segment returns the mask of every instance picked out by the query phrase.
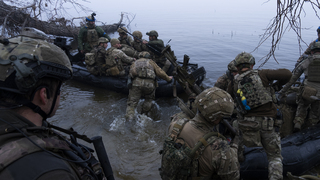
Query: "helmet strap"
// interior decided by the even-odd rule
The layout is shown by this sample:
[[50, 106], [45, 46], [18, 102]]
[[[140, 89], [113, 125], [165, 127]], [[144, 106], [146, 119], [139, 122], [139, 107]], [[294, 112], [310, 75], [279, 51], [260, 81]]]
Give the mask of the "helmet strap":
[[33, 110], [36, 114], [37, 113], [43, 117], [43, 120], [46, 120], [48, 116], [40, 107], [34, 104], [30, 101], [24, 104], [24, 106], [26, 106]]

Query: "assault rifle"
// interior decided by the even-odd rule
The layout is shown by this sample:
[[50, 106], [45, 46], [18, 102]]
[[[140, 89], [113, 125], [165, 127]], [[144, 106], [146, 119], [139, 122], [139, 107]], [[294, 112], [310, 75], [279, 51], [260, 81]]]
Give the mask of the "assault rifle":
[[74, 144], [79, 144], [76, 142], [76, 138], [82, 139], [83, 140], [89, 143], [93, 143], [98, 159], [100, 163], [105, 176], [107, 179], [108, 180], [114, 180], [114, 178], [112, 168], [109, 161], [108, 156], [106, 152], [104, 144], [101, 136], [96, 136], [90, 139], [85, 135], [81, 135], [79, 134], [71, 128], [70, 129], [70, 130], [65, 129], [48, 123], [48, 127], [55, 129], [62, 132], [70, 135], [71, 142]]
[[[154, 53], [159, 56], [161, 55], [161, 50], [159, 50], [159, 49], [152, 46], [147, 43], [146, 46]], [[143, 40], [132, 34], [126, 30], [121, 27], [119, 28], [121, 29], [130, 35], [138, 40], [142, 43], [143, 43]]]
[[[247, 112], [241, 100], [241, 97], [233, 90], [232, 90], [234, 97], [235, 102], [236, 100], [236, 107], [237, 111], [241, 113], [242, 114], [246, 114]], [[228, 69], [226, 72], [226, 74], [228, 78], [229, 79], [230, 79], [232, 84], [235, 84], [233, 83], [234, 77]]]
[[[168, 45], [162, 50], [161, 54], [163, 54], [171, 63], [174, 67], [175, 68], [174, 77], [174, 81], [177, 81], [183, 88], [188, 95], [189, 96], [195, 96], [201, 93], [203, 89], [203, 88], [198, 86], [196, 83], [197, 79], [202, 76], [206, 74], [205, 68], [201, 67], [190, 73], [187, 70], [187, 66], [189, 62], [189, 56], [185, 55], [184, 54], [183, 66], [180, 66], [177, 61], [177, 59], [174, 53], [171, 49], [170, 45]], [[175, 92], [174, 91], [174, 96], [176, 96]]]

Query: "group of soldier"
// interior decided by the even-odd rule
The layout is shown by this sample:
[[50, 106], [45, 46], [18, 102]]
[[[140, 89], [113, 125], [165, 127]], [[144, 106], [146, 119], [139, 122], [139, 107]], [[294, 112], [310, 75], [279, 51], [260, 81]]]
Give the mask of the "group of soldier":
[[[166, 58], [154, 52], [149, 48], [160, 49], [164, 48], [164, 44], [162, 40], [158, 38], [158, 33], [154, 30], [146, 33], [149, 37], [149, 42], [142, 39], [142, 33], [139, 31], [133, 31], [134, 41], [128, 34], [126, 27], [120, 27], [117, 31], [120, 37], [111, 39], [100, 27], [94, 25], [95, 19], [93, 15], [90, 16], [86, 18], [87, 26], [81, 28], [79, 32], [78, 41], [80, 53], [85, 53], [85, 58], [86, 66], [89, 72], [95, 75], [106, 76], [123, 76], [128, 75], [130, 79], [129, 95], [127, 103], [126, 115], [126, 119], [130, 121], [134, 118], [135, 110], [141, 97], [144, 96], [144, 101], [142, 107], [142, 113], [148, 114], [152, 107], [152, 102], [155, 98], [155, 90], [158, 85], [155, 77], [159, 77], [169, 82], [171, 82], [172, 77], [166, 74], [171, 64]], [[106, 49], [110, 40], [111, 48]]]
[[[285, 99], [289, 89], [302, 73], [306, 74], [298, 95], [298, 108], [294, 128], [300, 131], [305, 119], [313, 125], [319, 122], [319, 98], [320, 77], [318, 72], [320, 61], [320, 42], [316, 41], [312, 42], [305, 54], [310, 55], [305, 59], [301, 60], [293, 72], [286, 69], [270, 69], [254, 70], [255, 58], [249, 53], [243, 52], [237, 55], [229, 65], [226, 75], [220, 77], [214, 87], [206, 89], [195, 96], [189, 98], [188, 106], [191, 113], [183, 112], [173, 115], [163, 149], [160, 174], [162, 179], [240, 179], [240, 168], [239, 161], [244, 161], [243, 146], [251, 147], [262, 146], [267, 153], [269, 178], [273, 180], [283, 179], [283, 170], [279, 129], [283, 123], [277, 116], [279, 112], [277, 106], [279, 98]], [[44, 35], [37, 31], [26, 28], [19, 36], [0, 43], [0, 112], [0, 179], [105, 179], [106, 174], [105, 167], [94, 158], [93, 151], [78, 143], [75, 138], [76, 133], [56, 127], [45, 121], [54, 115], [59, 106], [60, 98], [60, 88], [63, 82], [72, 77], [72, 70], [70, 62], [65, 53], [58, 47], [43, 40]], [[121, 69], [118, 62], [131, 64], [129, 72], [132, 82], [129, 94], [126, 118], [132, 121], [134, 110], [141, 95], [147, 97], [142, 109], [148, 111], [157, 85], [154, 77], [158, 76], [170, 82], [171, 78], [156, 64], [161, 61], [166, 67], [166, 60], [150, 51], [136, 58], [126, 56], [124, 52], [119, 50], [121, 43], [136, 47], [135, 51], [142, 52], [147, 44], [163, 44], [155, 30], [147, 33], [150, 41], [146, 43], [137, 39], [133, 41], [119, 29], [120, 39], [111, 39], [102, 31], [94, 25], [94, 15], [86, 18], [88, 26], [80, 30], [83, 34], [78, 38], [87, 39], [89, 43], [79, 42], [79, 50], [83, 53], [97, 53], [97, 60], [92, 65], [97, 75], [119, 76], [125, 68]], [[236, 113], [236, 120], [231, 122], [236, 133], [229, 140], [225, 130], [221, 130], [222, 122]], [[70, 141], [54, 129], [70, 134]], [[90, 40], [89, 36], [93, 36], [100, 43]], [[109, 40], [112, 48], [106, 50]], [[142, 37], [141, 33], [135, 33], [140, 40]], [[280, 91], [277, 99], [274, 91]], [[116, 61], [106, 63], [106, 59]], [[319, 37], [320, 28], [316, 29]], [[119, 68], [114, 72], [113, 67]], [[158, 62], [153, 60], [159, 58]]]

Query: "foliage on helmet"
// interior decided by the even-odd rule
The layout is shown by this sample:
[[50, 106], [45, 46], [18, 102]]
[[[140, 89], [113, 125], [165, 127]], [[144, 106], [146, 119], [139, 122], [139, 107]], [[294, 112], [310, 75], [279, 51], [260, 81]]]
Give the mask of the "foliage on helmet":
[[48, 77], [57, 79], [64, 81], [72, 77], [72, 69], [70, 61], [68, 57], [64, 51], [57, 46], [46, 41], [40, 39], [30, 38], [31, 37], [18, 36], [18, 37], [9, 39], [10, 44], [6, 45], [0, 44], [0, 89], [22, 94], [27, 92], [30, 89], [36, 84], [38, 80], [44, 77]]
[[317, 50], [315, 49], [320, 50], [320, 42], [314, 42], [311, 47], [311, 50]]
[[235, 65], [236, 67], [240, 65], [241, 64], [246, 64], [255, 65], [255, 58], [249, 53], [243, 52], [239, 54], [238, 54], [235, 59], [234, 62], [235, 60]]
[[132, 34], [140, 39], [142, 39], [142, 35], [143, 36], [141, 32], [139, 31], [134, 31]]
[[234, 72], [238, 71], [235, 65], [235, 61], [233, 59], [228, 65], [228, 69], [230, 72]]
[[98, 40], [98, 44], [103, 43], [108, 43], [110, 41], [108, 39], [104, 37], [100, 37]]
[[123, 33], [127, 34], [128, 31], [127, 28], [123, 27], [119, 28], [118, 28], [117, 32], [119, 33]]
[[205, 90], [196, 97], [195, 103], [198, 110], [205, 119], [207, 121], [212, 123], [219, 119], [219, 118], [231, 116], [234, 109], [234, 103], [232, 97], [225, 91], [219, 88], [215, 87], [213, 87]]
[[150, 30], [152, 31], [146, 33], [146, 35], [150, 36], [154, 36], [158, 37], [158, 32], [154, 30]]
[[111, 46], [113, 46], [120, 43], [120, 41], [116, 38], [112, 38], [110, 42], [111, 44]]

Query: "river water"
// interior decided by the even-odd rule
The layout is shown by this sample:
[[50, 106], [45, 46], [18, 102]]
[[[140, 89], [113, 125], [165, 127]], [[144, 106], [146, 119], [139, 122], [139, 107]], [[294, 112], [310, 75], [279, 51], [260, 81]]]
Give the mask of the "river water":
[[[197, 63], [205, 68], [207, 72], [203, 85], [207, 87], [212, 87], [217, 79], [227, 70], [227, 64], [243, 51], [251, 52], [256, 59], [256, 68], [262, 63], [259, 59], [266, 55], [271, 47], [270, 41], [266, 41], [258, 50], [252, 52], [259, 42], [260, 38], [271, 19], [276, 15], [276, 1], [267, 2], [254, 0], [226, 0], [222, 1], [208, 0], [193, 1], [189, 0], [139, 1], [110, 1], [103, 5], [98, 1], [92, 1], [87, 5], [97, 13], [96, 19], [113, 24], [119, 20], [121, 11], [136, 15], [128, 28], [131, 32], [138, 30], [142, 32], [144, 40], [149, 38], [144, 33], [151, 30], [157, 30], [160, 38], [166, 43], [171, 39], [170, 44], [178, 60], [182, 60], [184, 54], [189, 55], [191, 63]], [[89, 86], [78, 82], [70, 81], [63, 84], [60, 107], [55, 116], [48, 120], [56, 125], [67, 128], [72, 127], [77, 131], [90, 137], [97, 136], [102, 136], [114, 173], [115, 179], [124, 180], [155, 180], [160, 179], [158, 171], [160, 164], [160, 156], [158, 152], [162, 149], [162, 145], [170, 120], [170, 116], [180, 111], [173, 98], [159, 98], [155, 101], [159, 110], [157, 119], [153, 120], [145, 116], [139, 116], [135, 122], [125, 122], [124, 118], [126, 107], [127, 95]], [[297, 39], [293, 31], [288, 29], [275, 53], [279, 64], [271, 58], [262, 68], [287, 68], [291, 70], [300, 55]], [[311, 9], [306, 7], [307, 16], [301, 15], [304, 28], [311, 28], [302, 30], [302, 37], [307, 44], [317, 38], [316, 29], [319, 25], [312, 22], [318, 22]], [[109, 35], [113, 37], [118, 37], [117, 33]], [[303, 44], [303, 50], [307, 49], [307, 45]]]

